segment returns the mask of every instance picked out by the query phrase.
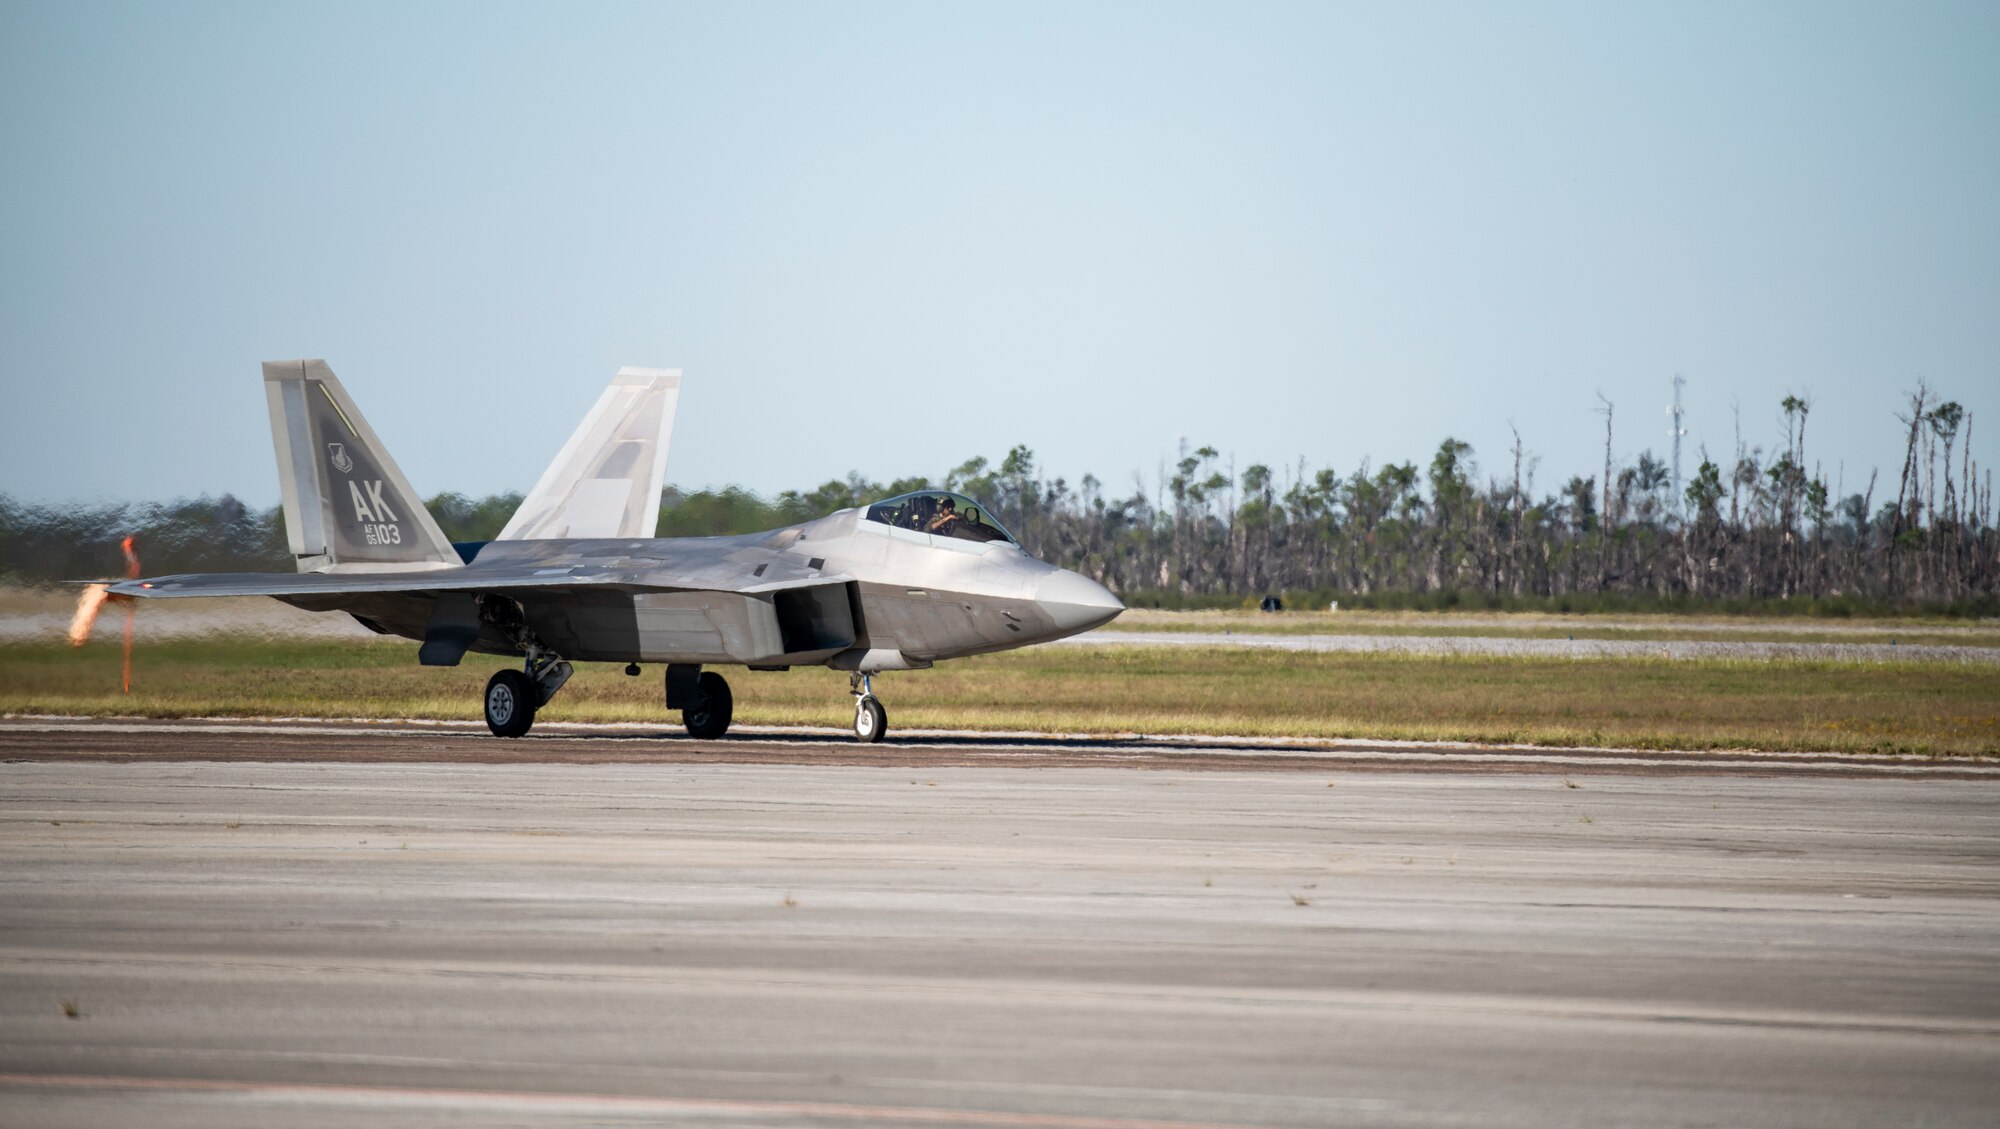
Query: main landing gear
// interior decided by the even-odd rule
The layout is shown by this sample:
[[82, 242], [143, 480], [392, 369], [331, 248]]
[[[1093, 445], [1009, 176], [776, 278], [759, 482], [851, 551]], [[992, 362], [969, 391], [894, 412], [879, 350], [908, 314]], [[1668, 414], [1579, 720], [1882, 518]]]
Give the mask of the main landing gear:
[[[574, 673], [571, 664], [532, 641], [525, 644], [527, 655], [523, 670], [500, 670], [488, 681], [484, 696], [484, 718], [493, 735], [511, 738], [526, 735], [540, 710]], [[666, 707], [681, 710], [684, 727], [693, 739], [712, 740], [725, 736], [733, 720], [733, 694], [724, 676], [694, 664], [669, 664], [665, 676]], [[873, 692], [871, 675], [857, 672], [850, 674], [850, 693], [856, 698], [853, 731], [858, 742], [879, 743], [887, 732], [887, 711]]]
[[526, 657], [523, 670], [502, 670], [494, 674], [487, 684], [484, 697], [485, 721], [494, 736], [513, 738], [525, 735], [531, 728], [538, 710], [556, 694], [574, 672], [571, 664], [538, 644], [530, 642], [525, 645]]
[[487, 684], [484, 697], [486, 722], [493, 735], [508, 738], [523, 736], [531, 727], [539, 704], [533, 683], [522, 671], [504, 669], [495, 673]]
[[733, 695], [724, 676], [712, 671], [704, 672], [696, 664], [668, 664], [665, 685], [667, 708], [681, 710], [684, 725], [691, 737], [707, 740], [724, 737], [733, 719]]
[[856, 672], [850, 674], [850, 693], [856, 697], [856, 710], [853, 728], [857, 740], [864, 743], [875, 743], [881, 740], [887, 729], [886, 710], [872, 692], [872, 677], [867, 674]]

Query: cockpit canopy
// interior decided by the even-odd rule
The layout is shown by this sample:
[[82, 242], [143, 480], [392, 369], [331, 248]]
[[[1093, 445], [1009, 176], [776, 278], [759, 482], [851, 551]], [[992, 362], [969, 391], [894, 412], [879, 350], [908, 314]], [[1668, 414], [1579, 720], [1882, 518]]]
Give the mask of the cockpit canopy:
[[866, 520], [937, 536], [979, 542], [1002, 541], [1017, 545], [1016, 539], [997, 522], [981, 504], [963, 495], [945, 491], [919, 491], [898, 496], [870, 505], [865, 514]]

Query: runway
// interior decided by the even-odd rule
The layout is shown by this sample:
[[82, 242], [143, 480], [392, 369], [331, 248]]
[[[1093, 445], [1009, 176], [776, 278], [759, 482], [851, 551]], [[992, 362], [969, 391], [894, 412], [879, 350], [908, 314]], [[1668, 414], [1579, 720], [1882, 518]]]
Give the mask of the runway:
[[1507, 772], [1657, 774], [1764, 774], [2000, 780], [2000, 761], [1915, 755], [1725, 750], [1688, 751], [1339, 739], [1017, 733], [950, 730], [894, 730], [884, 744], [859, 745], [845, 729], [738, 725], [724, 740], [698, 741], [671, 723], [541, 723], [523, 740], [497, 740], [478, 722], [346, 719], [203, 719], [181, 720], [0, 716], [0, 761], [11, 760], [353, 762], [508, 764], [749, 764], [933, 768], [946, 767], [1129, 768], [1252, 771]]
[[[117, 1126], [426, 1125], [1133, 1126], [1991, 1125], [2000, 1089], [2000, 793], [1989, 778], [1832, 774], [1812, 764], [1615, 766], [1441, 762], [1191, 746], [940, 737], [857, 764], [856, 746], [803, 732], [753, 737], [739, 762], [636, 728], [506, 743], [407, 726], [95, 723], [18, 719], [0, 724], [0, 1124]], [[451, 751], [502, 745], [512, 764]]]

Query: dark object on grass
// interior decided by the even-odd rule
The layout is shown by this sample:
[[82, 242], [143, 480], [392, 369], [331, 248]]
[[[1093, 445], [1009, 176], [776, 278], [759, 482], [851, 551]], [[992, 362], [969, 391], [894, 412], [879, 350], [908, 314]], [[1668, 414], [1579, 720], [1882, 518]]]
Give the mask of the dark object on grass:
[[1260, 601], [1260, 611], [1268, 613], [1283, 612], [1283, 602], [1280, 596], [1274, 595], [1267, 595]]

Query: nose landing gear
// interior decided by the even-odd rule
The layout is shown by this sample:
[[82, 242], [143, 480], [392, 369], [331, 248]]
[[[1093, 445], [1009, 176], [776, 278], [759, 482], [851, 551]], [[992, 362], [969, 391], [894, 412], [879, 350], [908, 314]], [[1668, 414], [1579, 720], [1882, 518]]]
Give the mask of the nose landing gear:
[[857, 672], [850, 674], [850, 693], [856, 696], [856, 711], [853, 728], [857, 740], [864, 743], [875, 743], [881, 740], [887, 729], [886, 710], [872, 692], [872, 677], [867, 674]]

